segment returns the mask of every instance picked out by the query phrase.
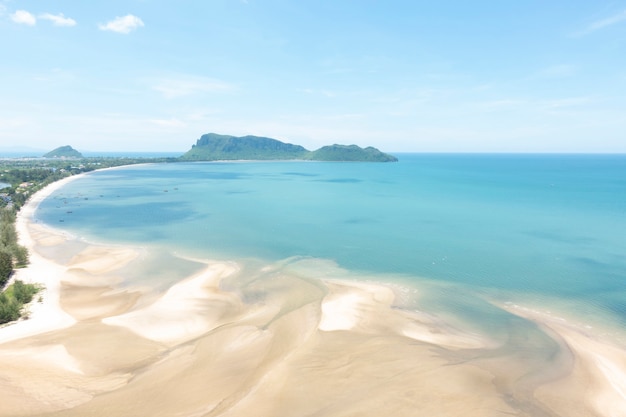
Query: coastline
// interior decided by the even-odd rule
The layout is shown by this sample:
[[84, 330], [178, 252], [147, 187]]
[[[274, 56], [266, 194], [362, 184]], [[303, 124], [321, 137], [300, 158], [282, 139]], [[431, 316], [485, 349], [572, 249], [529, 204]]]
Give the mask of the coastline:
[[[511, 313], [532, 321], [561, 337], [568, 347], [574, 353], [576, 360], [570, 381], [556, 381], [551, 388], [557, 392], [566, 392], [579, 386], [583, 386], [587, 404], [601, 416], [617, 416], [626, 415], [626, 352], [623, 348], [602, 340], [581, 326], [564, 318], [540, 312], [536, 310], [517, 305], [500, 306]], [[550, 397], [555, 395], [546, 386], [537, 395]]]
[[[36, 247], [62, 245], [69, 236], [32, 221], [39, 202], [80, 174], [54, 183], [35, 194], [22, 209], [15, 224], [21, 243], [29, 249], [31, 265], [16, 272], [16, 278], [45, 285], [42, 303], [34, 302], [29, 318], [0, 329], [0, 416], [43, 414], [59, 416], [107, 415], [220, 416], [260, 415], [264, 416], [317, 415], [321, 416], [398, 414], [412, 417], [416, 412], [436, 416], [534, 415], [579, 416], [612, 416], [626, 414], [626, 352], [555, 318], [517, 306], [501, 306], [512, 314], [533, 321], [565, 346], [573, 358], [572, 363], [560, 366], [554, 379], [531, 385], [528, 393], [518, 389], [516, 378], [523, 379], [525, 370], [509, 362], [517, 356], [495, 356], [498, 346], [479, 336], [445, 328], [420, 314], [394, 308], [395, 290], [382, 284], [326, 279], [318, 283], [279, 271], [269, 280], [255, 280], [238, 286], [233, 284], [244, 271], [236, 263], [201, 260], [204, 269], [169, 287], [165, 292], [147, 297], [139, 290], [118, 288], [121, 272], [127, 264], [142, 261], [134, 248], [86, 244], [66, 264], [37, 254]], [[228, 278], [228, 290], [220, 284]]]
[[[0, 344], [13, 340], [52, 330], [69, 327], [77, 321], [61, 309], [59, 302], [60, 288], [63, 269], [56, 263], [41, 256], [35, 249], [36, 239], [35, 234], [42, 231], [44, 226], [34, 224], [33, 216], [40, 203], [55, 191], [81, 176], [79, 175], [67, 177], [48, 185], [31, 196], [17, 214], [15, 225], [19, 243], [28, 249], [29, 255], [29, 266], [14, 271], [12, 280], [18, 279], [26, 283], [42, 285], [42, 289], [35, 297], [33, 302], [26, 306], [29, 316], [28, 320], [21, 319], [16, 322], [9, 323], [0, 329]], [[57, 234], [57, 239], [65, 239], [62, 235]]]

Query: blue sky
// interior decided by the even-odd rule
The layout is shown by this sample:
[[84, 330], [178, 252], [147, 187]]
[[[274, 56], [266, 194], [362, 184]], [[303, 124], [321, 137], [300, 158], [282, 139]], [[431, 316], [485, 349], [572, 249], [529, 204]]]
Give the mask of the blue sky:
[[106, 1], [51, 0], [0, 0], [0, 147], [21, 146], [50, 149], [67, 143], [82, 151], [185, 151], [204, 133], [269, 136], [313, 149], [331, 143], [370, 145], [392, 152], [626, 152], [626, 1], [576, 0], [527, 1], [225, 0], [110, 0]]

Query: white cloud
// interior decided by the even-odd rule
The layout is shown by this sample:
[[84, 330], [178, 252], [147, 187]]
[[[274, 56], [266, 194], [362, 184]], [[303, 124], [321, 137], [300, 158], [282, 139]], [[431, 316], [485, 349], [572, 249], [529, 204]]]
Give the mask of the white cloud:
[[189, 76], [189, 77], [166, 79], [158, 80], [152, 87], [152, 89], [162, 94], [167, 98], [173, 98], [191, 95], [197, 93], [206, 93], [232, 90], [234, 86], [222, 81], [204, 77]]
[[[10, 15], [12, 21], [19, 24], [25, 24], [30, 26], [34, 26], [37, 22], [37, 18], [44, 20], [48, 20], [52, 22], [55, 26], [74, 26], [77, 24], [75, 20], [71, 18], [66, 17], [61, 13], [54, 15], [50, 13], [45, 13], [41, 14], [37, 17], [31, 13], [27, 11], [23, 10], [18, 10]], [[0, 14], [1, 16], [6, 9], [4, 5], [0, 4]]]
[[55, 26], [67, 26], [69, 27], [74, 26], [77, 24], [74, 19], [65, 17], [62, 12], [57, 15], [54, 15], [49, 13], [45, 13], [38, 16], [40, 19], [47, 20], [51, 21]]
[[586, 35], [596, 31], [616, 24], [621, 22], [626, 21], [626, 10], [622, 10], [622, 11], [611, 16], [607, 18], [593, 22], [585, 29], [581, 32], [577, 33], [578, 36]]
[[17, 10], [17, 11], [10, 15], [12, 21], [19, 24], [25, 24], [30, 26], [34, 26], [36, 23], [36, 17], [32, 14], [27, 11], [23, 10]]
[[113, 20], [108, 22], [105, 24], [99, 24], [98, 26], [100, 30], [108, 31], [112, 31], [118, 33], [127, 34], [136, 29], [145, 26], [143, 22], [140, 18], [130, 14], [122, 17], [117, 17]]

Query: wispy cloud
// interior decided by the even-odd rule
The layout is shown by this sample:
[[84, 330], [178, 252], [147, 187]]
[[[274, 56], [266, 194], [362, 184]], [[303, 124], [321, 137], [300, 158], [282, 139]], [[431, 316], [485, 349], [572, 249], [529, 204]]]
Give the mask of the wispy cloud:
[[201, 122], [209, 119], [220, 113], [220, 111], [216, 109], [208, 108], [204, 108], [202, 109], [197, 109], [187, 114], [185, 117], [186, 120], [195, 122], [199, 121]]
[[113, 20], [108, 22], [105, 24], [99, 24], [98, 26], [100, 30], [106, 31], [110, 31], [123, 34], [127, 34], [136, 29], [145, 26], [143, 22], [139, 17], [129, 14], [122, 17], [117, 17]]
[[589, 97], [570, 97], [568, 98], [563, 98], [559, 99], [547, 100], [542, 103], [545, 108], [554, 109], [576, 107], [585, 105], [590, 104], [593, 100]]
[[175, 119], [150, 119], [149, 122], [158, 126], [166, 128], [177, 128], [186, 127], [186, 123], [178, 119], [173, 118]]
[[349, 113], [345, 114], [335, 114], [328, 116], [325, 117], [326, 120], [337, 121], [356, 120], [360, 120], [367, 116], [363, 115], [365, 114], [355, 113]]
[[478, 108], [488, 111], [492, 111], [509, 110], [514, 109], [527, 104], [527, 102], [523, 100], [514, 98], [503, 98], [499, 99], [477, 103]]
[[622, 11], [611, 16], [600, 20], [595, 21], [590, 24], [583, 30], [575, 34], [577, 36], [583, 36], [619, 23], [626, 21], [626, 10], [622, 10]]
[[34, 26], [36, 23], [36, 18], [34, 15], [27, 11], [23, 10], [18, 10], [11, 14], [10, 16], [12, 21], [19, 24], [25, 24], [30, 26]]
[[232, 85], [223, 81], [204, 77], [188, 76], [186, 77], [163, 79], [158, 80], [153, 84], [152, 89], [160, 93], [168, 99], [191, 95], [198, 93], [207, 93], [232, 90], [235, 88]]
[[40, 82], [44, 82], [50, 85], [53, 84], [67, 84], [73, 82], [78, 78], [72, 72], [59, 68], [53, 68], [48, 71], [39, 72], [32, 77], [33, 81]]
[[534, 78], [558, 78], [572, 76], [576, 72], [576, 68], [574, 66], [566, 64], [560, 64], [547, 67], [540, 70], [534, 74]]
[[52, 22], [54, 26], [64, 26], [69, 27], [74, 26], [78, 23], [74, 19], [65, 17], [63, 13], [58, 13], [60, 14], [55, 15], [48, 13], [44, 13], [38, 16], [39, 18], [44, 20], [48, 20]]
[[321, 95], [326, 97], [331, 98], [337, 97], [338, 93], [336, 91], [328, 90], [316, 90], [309, 88], [306, 88], [302, 89], [297, 89], [296, 91], [307, 94], [312, 95]]

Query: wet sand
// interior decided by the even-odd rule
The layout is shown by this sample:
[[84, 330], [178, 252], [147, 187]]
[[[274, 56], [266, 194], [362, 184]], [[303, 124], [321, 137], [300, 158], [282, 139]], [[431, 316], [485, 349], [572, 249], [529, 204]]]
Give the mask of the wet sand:
[[[66, 244], [71, 237], [32, 222], [32, 215], [39, 201], [62, 183], [56, 183], [37, 194], [20, 213], [17, 226], [21, 241], [31, 250], [31, 265], [16, 278], [46, 285], [41, 301], [32, 305], [30, 319], [0, 329], [0, 416], [361, 416], [397, 415], [402, 416], [626, 416], [626, 352], [560, 320], [516, 306], [504, 306], [509, 312], [537, 324], [534, 334], [513, 330], [506, 344], [450, 326], [426, 314], [397, 307], [397, 289], [380, 284], [332, 279], [321, 281], [280, 269], [255, 276], [250, 267], [230, 262], [195, 260], [203, 268], [161, 291], [123, 285], [128, 268], [144, 261], [139, 248]], [[36, 249], [72, 248], [65, 256], [54, 259], [43, 257]]]

